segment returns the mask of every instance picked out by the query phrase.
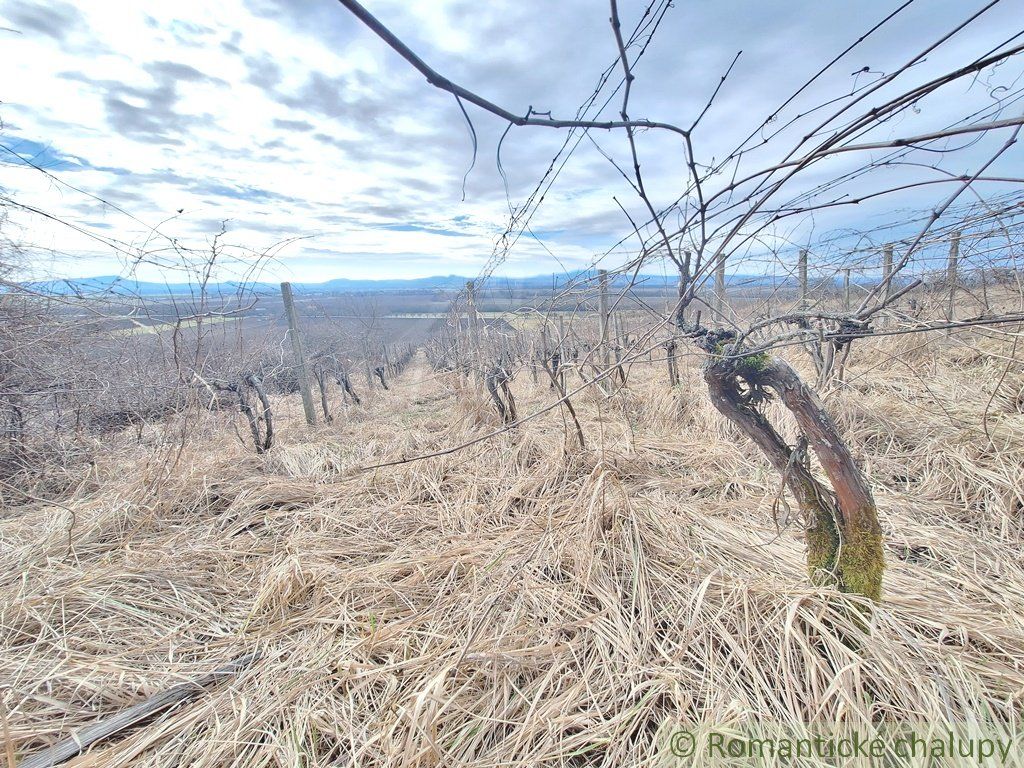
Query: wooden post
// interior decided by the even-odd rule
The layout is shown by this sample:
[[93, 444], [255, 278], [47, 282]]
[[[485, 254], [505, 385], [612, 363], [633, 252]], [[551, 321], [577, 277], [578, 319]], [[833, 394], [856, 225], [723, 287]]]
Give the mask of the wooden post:
[[[892, 281], [889, 276], [893, 273], [893, 248], [891, 243], [882, 247], [882, 282], [884, 286], [882, 290], [882, 302], [888, 302], [893, 290]], [[888, 312], [883, 312], [879, 317], [879, 325], [884, 327], [889, 325], [889, 316]]]
[[892, 274], [893, 258], [893, 247], [890, 243], [883, 247], [883, 255], [882, 278], [885, 283], [885, 287], [883, 293], [883, 300], [887, 301], [891, 295], [892, 287], [890, 278]]
[[564, 367], [569, 357], [569, 349], [570, 347], [568, 335], [571, 331], [571, 325], [567, 331], [564, 315], [560, 313], [558, 316], [558, 336], [557, 343], [551, 351], [553, 353], [557, 352], [560, 361], [559, 376], [564, 390], [565, 376]]
[[716, 267], [715, 274], [715, 307], [720, 325], [724, 325], [726, 302], [727, 302], [725, 272], [725, 257], [723, 256]]
[[[959, 253], [959, 248], [961, 232], [956, 230], [952, 235], [948, 259], [946, 280], [948, 288], [948, 295], [946, 316], [947, 322], [953, 322], [955, 315], [955, 296], [957, 284], [957, 277]], [[952, 329], [948, 327], [947, 336], [951, 333]]]
[[677, 348], [677, 344], [674, 338], [670, 338], [664, 345], [666, 352], [669, 384], [671, 389], [677, 386], [679, 382], [677, 366], [676, 368], [675, 352]]
[[471, 351], [470, 358], [474, 381], [478, 382], [482, 381], [482, 366], [479, 335], [479, 327], [475, 296], [475, 282], [471, 280], [466, 282], [467, 300], [467, 310], [470, 328], [471, 344]]
[[[609, 291], [607, 270], [598, 269], [599, 285], [600, 340], [602, 373], [606, 372], [610, 369], [609, 338]], [[610, 379], [604, 379], [606, 389], [610, 384]]]
[[691, 259], [691, 252], [685, 249], [682, 254], [682, 260], [679, 266], [680, 275], [677, 285], [677, 300], [675, 321], [677, 327], [681, 329], [685, 326], [685, 311], [684, 298], [689, 288], [690, 279], [689, 270]]
[[851, 270], [847, 268], [843, 270], [844, 274], [843, 282], [844, 290], [844, 307], [846, 311], [850, 311], [851, 307]]
[[289, 328], [289, 335], [291, 339], [293, 354], [297, 371], [305, 416], [307, 423], [313, 426], [316, 422], [315, 410], [306, 362], [302, 345], [301, 339], [291, 286], [289, 282], [282, 282], [280, 287]]
[[798, 268], [798, 276], [800, 288], [800, 301], [799, 305], [801, 309], [806, 309], [808, 305], [809, 292], [808, 279], [808, 249], [801, 249], [799, 253]]
[[468, 369], [467, 360], [466, 345], [462, 325], [462, 320], [461, 315], [456, 313], [454, 319], [454, 339], [453, 343], [454, 349], [456, 373], [458, 374], [457, 381], [461, 382], [463, 378], [467, 376]]

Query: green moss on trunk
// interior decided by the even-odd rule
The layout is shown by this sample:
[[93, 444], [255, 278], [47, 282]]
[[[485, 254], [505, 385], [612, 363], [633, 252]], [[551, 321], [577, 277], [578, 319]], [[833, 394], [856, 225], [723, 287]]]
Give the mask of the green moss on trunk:
[[839, 554], [838, 570], [843, 591], [859, 594], [878, 602], [881, 598], [882, 584], [882, 576], [884, 568], [884, 555], [881, 530], [877, 525], [861, 529], [853, 528], [844, 532], [843, 540]]
[[838, 576], [836, 559], [839, 552], [840, 539], [832, 514], [821, 504], [810, 510], [805, 510], [805, 518], [811, 521], [806, 533], [808, 575], [814, 584], [838, 586]]
[[843, 592], [862, 595], [878, 602], [881, 598], [884, 557], [881, 531], [876, 525], [863, 529], [853, 527], [840, 533], [830, 512], [822, 506], [812, 511], [813, 524], [806, 532], [808, 572], [813, 583], [833, 585]]

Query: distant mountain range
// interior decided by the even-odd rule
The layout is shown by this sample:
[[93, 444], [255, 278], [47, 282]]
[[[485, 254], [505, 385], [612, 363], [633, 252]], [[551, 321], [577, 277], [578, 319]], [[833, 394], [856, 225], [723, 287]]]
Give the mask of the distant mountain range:
[[[116, 276], [101, 276], [21, 283], [23, 287], [34, 292], [50, 295], [110, 295], [158, 297], [163, 296], [188, 296], [200, 292], [196, 284], [150, 282]], [[293, 289], [300, 294], [335, 294], [377, 292], [453, 291], [462, 289], [470, 278], [454, 275], [406, 279], [386, 279], [378, 280], [337, 278], [318, 283], [293, 283]], [[577, 272], [514, 278], [492, 277], [486, 283], [488, 290], [548, 290], [588, 280], [596, 280], [596, 270], [581, 270]], [[206, 285], [207, 293], [225, 295], [278, 293], [280, 284], [266, 282], [244, 283], [229, 281]], [[636, 285], [648, 288], [664, 288], [675, 286], [678, 278], [674, 276], [645, 274], [636, 277]], [[785, 281], [771, 276], [731, 275], [726, 278], [729, 284], [758, 285], [781, 285]], [[612, 275], [611, 286], [621, 288], [629, 282], [632, 276]]]
[[[115, 276], [94, 277], [21, 283], [25, 288], [42, 293], [54, 295], [89, 295], [108, 294], [130, 296], [186, 296], [198, 293], [200, 289], [199, 285], [186, 283], [162, 283]], [[413, 279], [359, 280], [339, 278], [319, 283], [291, 283], [296, 293], [315, 294], [355, 293], [362, 292], [444, 290], [457, 289], [465, 286], [466, 278], [454, 276], [439, 276]], [[227, 281], [219, 283], [211, 283], [206, 286], [206, 293], [232, 295], [277, 293], [280, 289], [280, 283]]]

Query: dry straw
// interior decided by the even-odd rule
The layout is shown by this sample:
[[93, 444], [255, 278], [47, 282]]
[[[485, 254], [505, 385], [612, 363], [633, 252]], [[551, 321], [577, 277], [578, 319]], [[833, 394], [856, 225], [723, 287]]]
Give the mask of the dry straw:
[[[885, 601], [875, 609], [807, 582], [799, 523], [775, 502], [780, 480], [710, 407], [691, 367], [677, 392], [666, 391], [661, 366], [634, 365], [627, 391], [610, 399], [588, 394], [575, 398], [590, 444], [579, 454], [557, 408], [514, 431], [460, 452], [369, 473], [357, 467], [436, 451], [498, 426], [484, 399], [453, 395], [452, 383], [416, 364], [365, 409], [351, 409], [314, 433], [304, 431], [295, 406], [271, 454], [257, 458], [240, 445], [226, 420], [197, 433], [167, 472], [165, 439], [150, 428], [151, 445], [113, 445], [86, 482], [62, 501], [76, 516], [68, 553], [68, 510], [36, 501], [5, 512], [0, 525], [0, 677], [7, 732], [18, 756], [35, 752], [76, 730], [248, 652], [260, 652], [260, 662], [194, 700], [97, 745], [74, 766], [636, 766], [653, 764], [665, 722], [737, 723], [765, 718], [785, 725], [840, 720], [864, 729], [887, 719], [949, 723], [995, 716], [1016, 727], [1024, 693], [1024, 576], [1021, 553], [1024, 436], [1019, 363], [992, 395], [1010, 347], [999, 340], [976, 339], [968, 356], [959, 341], [934, 338], [940, 349], [919, 339], [867, 341], [855, 352], [847, 385], [825, 395], [873, 480], [887, 537]], [[514, 383], [522, 414], [551, 403], [552, 393], [523, 374]]]

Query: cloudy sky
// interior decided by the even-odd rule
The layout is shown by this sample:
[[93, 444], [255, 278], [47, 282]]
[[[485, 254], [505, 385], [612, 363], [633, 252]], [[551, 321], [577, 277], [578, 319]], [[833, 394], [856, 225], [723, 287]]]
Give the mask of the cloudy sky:
[[[454, 98], [435, 89], [334, 0], [201, 0], [65, 3], [58, 0], [0, 0], [0, 49], [5, 53], [0, 88], [0, 189], [9, 200], [5, 234], [25, 246], [34, 275], [84, 276], [120, 273], [140, 249], [154, 255], [136, 268], [145, 280], [167, 275], [153, 261], [171, 264], [167, 241], [202, 249], [226, 221], [224, 242], [235, 256], [285, 243], [265, 265], [262, 279], [314, 280], [478, 273], [488, 261], [515, 205], [527, 199], [566, 137], [563, 131], [527, 127], [512, 129], [495, 161], [503, 122], [469, 106], [478, 144], [475, 163], [468, 127]], [[900, 4], [875, 0], [792, 0], [773, 4], [748, 0], [676, 0], [636, 70], [630, 115], [687, 125], [693, 122], [738, 51], [744, 52], [694, 136], [697, 155], [706, 164], [725, 155], [806, 79]], [[434, 67], [453, 80], [517, 113], [532, 108], [569, 118], [591, 94], [602, 71], [616, 59], [604, 0], [364, 0], [364, 4]], [[524, 275], [585, 267], [633, 231], [615, 198], [640, 222], [643, 207], [607, 157], [629, 168], [629, 148], [621, 132], [596, 132], [578, 145], [497, 274]], [[988, 3], [971, 0], [915, 0], [786, 109], [789, 118], [888, 73]], [[1021, 65], [1014, 61], [952, 87], [863, 138], [883, 140], [943, 127], [1020, 87]], [[1021, 30], [1024, 0], [1002, 0], [911, 69], [905, 87], [983, 55]], [[772, 236], [795, 244], [837, 227], [870, 227], [898, 209], [933, 205], [945, 192], [936, 186], [874, 204], [788, 219]], [[678, 197], [687, 173], [681, 144], [675, 136], [645, 132], [639, 137], [640, 157], [655, 204], [668, 205]], [[1005, 139], [1005, 134], [980, 137], [959, 153], [926, 157], [952, 173], [969, 172]], [[809, 187], [866, 159], [839, 158], [806, 176]], [[1016, 147], [991, 170], [1006, 176], [1024, 175], [1024, 164]], [[625, 31], [634, 28], [647, 3], [621, 0]], [[604, 257], [606, 266], [623, 262], [636, 244], [628, 242]], [[935, 172], [904, 168], [884, 172], [922, 179]], [[1002, 116], [1020, 115], [1021, 105], [1012, 102]], [[776, 157], [794, 145], [782, 135]], [[612, 119], [619, 105], [617, 97], [603, 114]]]

